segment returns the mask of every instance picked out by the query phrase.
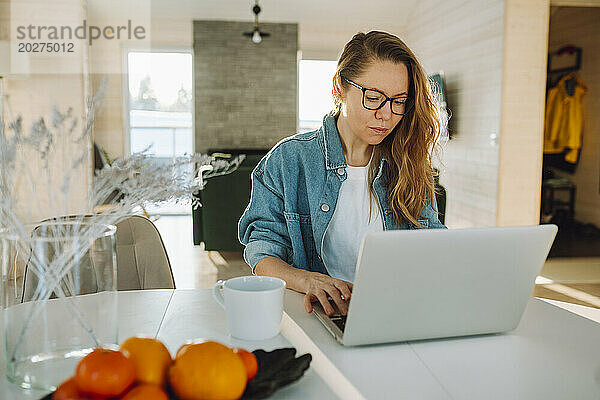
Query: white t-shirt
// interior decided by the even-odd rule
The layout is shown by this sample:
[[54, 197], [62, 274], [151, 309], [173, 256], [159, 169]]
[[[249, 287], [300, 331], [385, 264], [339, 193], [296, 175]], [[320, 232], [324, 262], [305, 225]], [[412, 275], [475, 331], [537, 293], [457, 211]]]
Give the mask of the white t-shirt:
[[[346, 166], [347, 179], [342, 182], [335, 210], [331, 220], [324, 235], [322, 253], [324, 264], [330, 276], [337, 279], [353, 282], [360, 244], [363, 237], [367, 232], [382, 231], [383, 225], [377, 200], [374, 197], [370, 208], [370, 195], [368, 187], [368, 171], [369, 165], [362, 167]], [[371, 210], [371, 217], [369, 222], [369, 214]]]

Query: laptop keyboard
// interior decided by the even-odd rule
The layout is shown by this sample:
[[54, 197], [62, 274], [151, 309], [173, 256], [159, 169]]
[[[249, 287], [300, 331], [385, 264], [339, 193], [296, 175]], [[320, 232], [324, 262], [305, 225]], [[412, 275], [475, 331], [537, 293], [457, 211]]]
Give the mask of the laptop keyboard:
[[334, 315], [336, 316], [331, 316], [329, 317], [339, 329], [340, 329], [343, 333], [345, 328], [347, 317], [346, 315]]

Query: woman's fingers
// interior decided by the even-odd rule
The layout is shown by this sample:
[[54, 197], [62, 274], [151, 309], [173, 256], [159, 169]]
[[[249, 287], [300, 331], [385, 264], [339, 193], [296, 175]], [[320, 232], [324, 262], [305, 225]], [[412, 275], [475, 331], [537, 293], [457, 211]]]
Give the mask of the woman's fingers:
[[316, 294], [317, 299], [318, 299], [327, 315], [332, 315], [336, 312], [335, 311], [328, 299], [326, 294], [324, 290], [318, 290]]
[[336, 281], [335, 286], [341, 293], [341, 294], [346, 302], [350, 300], [351, 294], [351, 289], [348, 287], [347, 282], [343, 281]]
[[312, 302], [318, 301], [327, 315], [333, 315], [336, 311], [331, 301], [332, 300], [341, 314], [346, 315], [348, 311], [348, 303], [352, 294], [352, 283], [341, 280], [335, 279], [323, 274], [319, 274], [315, 273], [308, 290], [304, 298], [304, 302], [305, 310], [310, 314], [313, 310]]
[[332, 285], [333, 286], [327, 286], [325, 289], [328, 295], [329, 295], [336, 305], [339, 311], [342, 315], [346, 315], [348, 310], [348, 306], [346, 302], [341, 297], [342, 294], [340, 292], [336, 287]]
[[306, 293], [304, 297], [304, 303], [305, 309], [307, 313], [311, 313], [313, 310], [312, 302], [313, 298], [313, 297], [310, 293]]

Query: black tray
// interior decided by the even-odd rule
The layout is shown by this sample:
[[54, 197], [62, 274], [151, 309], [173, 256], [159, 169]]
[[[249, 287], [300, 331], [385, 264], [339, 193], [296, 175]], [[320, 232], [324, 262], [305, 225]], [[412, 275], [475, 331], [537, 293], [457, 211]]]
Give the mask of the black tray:
[[[268, 397], [280, 388], [285, 386], [301, 378], [304, 373], [309, 367], [313, 357], [309, 353], [296, 357], [296, 348], [282, 348], [268, 352], [261, 350], [257, 350], [252, 353], [257, 357], [258, 365], [258, 369], [257, 374], [253, 380], [248, 383], [241, 399], [263, 399]], [[50, 393], [39, 400], [52, 400], [53, 393]], [[170, 399], [177, 400], [174, 395], [170, 393]]]

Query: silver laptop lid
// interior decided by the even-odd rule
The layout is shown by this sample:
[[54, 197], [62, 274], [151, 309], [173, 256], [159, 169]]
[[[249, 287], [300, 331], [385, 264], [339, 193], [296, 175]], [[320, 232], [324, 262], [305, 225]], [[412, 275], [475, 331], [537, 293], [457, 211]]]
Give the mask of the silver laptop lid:
[[503, 332], [516, 328], [535, 284], [535, 279], [541, 270], [557, 231], [556, 225], [440, 230], [406, 230], [371, 233], [364, 237], [359, 254], [353, 292], [343, 339], [344, 345], [354, 345]]

